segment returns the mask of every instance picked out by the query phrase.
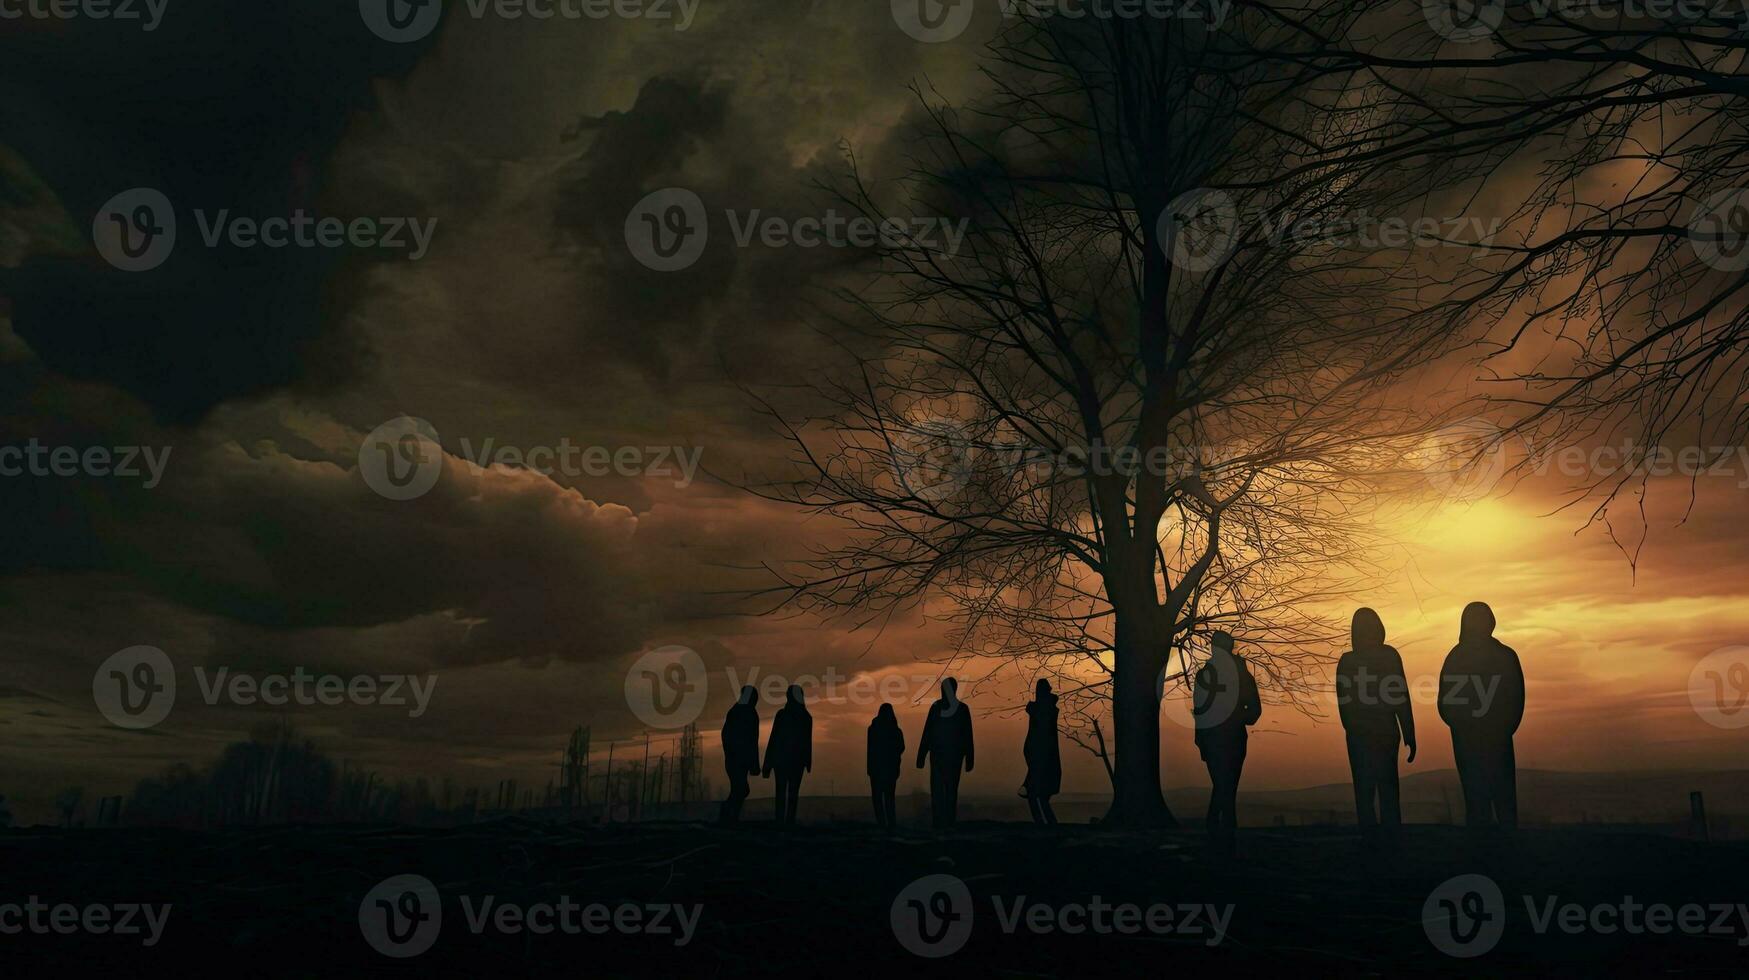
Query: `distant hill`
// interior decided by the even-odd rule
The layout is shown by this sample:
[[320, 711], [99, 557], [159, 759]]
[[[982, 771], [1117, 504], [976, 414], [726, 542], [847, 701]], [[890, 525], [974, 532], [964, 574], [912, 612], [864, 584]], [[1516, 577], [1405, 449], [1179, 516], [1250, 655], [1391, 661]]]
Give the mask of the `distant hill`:
[[[1686, 834], [1689, 828], [1689, 793], [1703, 792], [1712, 835], [1717, 839], [1749, 839], [1749, 770], [1691, 771], [1568, 772], [1525, 769], [1518, 774], [1521, 820], [1526, 826], [1586, 824], [1633, 825]], [[1239, 821], [1245, 826], [1339, 826], [1355, 824], [1353, 793], [1349, 783], [1333, 783], [1295, 789], [1242, 791], [1239, 795]], [[1455, 770], [1448, 769], [1407, 775], [1400, 781], [1404, 820], [1416, 824], [1455, 824], [1464, 821], [1462, 796]], [[799, 809], [802, 822], [868, 821], [873, 815], [866, 795], [804, 795]], [[1030, 821], [1025, 803], [1017, 795], [961, 797], [960, 817], [965, 821]], [[1070, 793], [1055, 798], [1054, 807], [1062, 822], [1084, 824], [1101, 818], [1110, 802], [1104, 794]], [[1188, 786], [1166, 790], [1167, 801], [1180, 821], [1191, 828], [1200, 826], [1207, 799], [1207, 788]], [[643, 817], [652, 820], [712, 820], [719, 802], [713, 798], [695, 802], [652, 805]], [[899, 821], [921, 828], [929, 823], [928, 793], [919, 788], [898, 797]], [[15, 796], [8, 804], [20, 827], [52, 820], [45, 796], [33, 810], [29, 801]], [[745, 815], [752, 821], [768, 820], [772, 803], [765, 786], [756, 784]], [[529, 817], [559, 819], [567, 817], [560, 811], [517, 810]], [[619, 806], [610, 822], [636, 821], [638, 814]]]
[[[1749, 831], [1749, 770], [1673, 772], [1570, 772], [1522, 769], [1517, 776], [1521, 819], [1527, 823], [1591, 823], [1648, 824], [1685, 823], [1689, 815], [1689, 792], [1702, 791], [1710, 819], [1736, 818], [1739, 836]], [[1296, 789], [1240, 792], [1241, 822], [1256, 824], [1274, 824], [1278, 816], [1288, 825], [1354, 822], [1353, 789], [1347, 782]], [[1455, 769], [1447, 769], [1404, 776], [1400, 784], [1405, 821], [1421, 823], [1463, 822], [1462, 794]], [[1200, 816], [1208, 798], [1206, 788], [1182, 787], [1167, 791], [1168, 802], [1181, 818]]]
[[[1525, 824], [1632, 824], [1687, 829], [1690, 791], [1702, 791], [1713, 834], [1721, 838], [1749, 838], [1749, 770], [1654, 772], [1570, 772], [1522, 769], [1518, 775], [1521, 821]], [[1334, 783], [1296, 789], [1242, 791], [1239, 795], [1239, 822], [1253, 826], [1310, 826], [1351, 825], [1355, 822], [1353, 791], [1350, 783]], [[1446, 769], [1405, 775], [1400, 784], [1405, 822], [1426, 824], [1461, 823], [1464, 819], [1462, 795], [1455, 769]], [[1024, 801], [1016, 797], [962, 796], [961, 819], [1025, 821], [1029, 818]], [[805, 797], [801, 809], [803, 820], [868, 819], [866, 797]], [[1110, 798], [1100, 794], [1065, 794], [1054, 799], [1055, 810], [1063, 822], [1086, 823], [1104, 814]], [[1191, 786], [1168, 789], [1165, 796], [1175, 815], [1186, 824], [1199, 825], [1207, 802], [1207, 788]], [[914, 824], [927, 823], [927, 793], [901, 794], [901, 819]], [[769, 802], [756, 799], [749, 803], [749, 816], [762, 820]]]

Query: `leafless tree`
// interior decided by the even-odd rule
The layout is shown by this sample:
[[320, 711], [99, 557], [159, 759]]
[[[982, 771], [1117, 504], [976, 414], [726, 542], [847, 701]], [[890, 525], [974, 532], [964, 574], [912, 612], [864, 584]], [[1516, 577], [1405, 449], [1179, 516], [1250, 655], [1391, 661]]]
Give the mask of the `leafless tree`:
[[1468, 11], [1472, 19], [1438, 24], [1378, 19], [1344, 36], [1262, 5], [1317, 39], [1303, 63], [1334, 74], [1366, 71], [1427, 110], [1378, 134], [1373, 153], [1399, 159], [1440, 154], [1448, 168], [1468, 160], [1465, 192], [1476, 206], [1507, 217], [1506, 233], [1448, 280], [1449, 289], [1423, 308], [1455, 331], [1478, 331], [1487, 347], [1484, 379], [1493, 387], [1491, 413], [1509, 438], [1523, 437], [1532, 449], [1520, 462], [1535, 463], [1553, 448], [1595, 441], [1624, 442], [1626, 457], [1581, 479], [1573, 501], [1590, 503], [1588, 520], [1609, 522], [1609, 509], [1629, 487], [1644, 491], [1650, 455], [1676, 441], [1705, 453], [1695, 472], [1749, 436], [1745, 359], [1749, 354], [1749, 81], [1749, 7], [1711, 0], [1672, 5], [1453, 3], [1429, 0], [1430, 21]]
[[[1251, 10], [1214, 30], [1194, 21], [1015, 20], [990, 47], [990, 98], [955, 108], [924, 87], [907, 172], [881, 184], [907, 196], [890, 204], [858, 168], [837, 192], [862, 217], [925, 213], [965, 221], [964, 241], [894, 229], [876, 249], [880, 273], [841, 296], [849, 371], [816, 381], [812, 412], [766, 403], [794, 449], [792, 478], [757, 485], [758, 492], [842, 519], [844, 540], [782, 570], [774, 592], [787, 608], [842, 615], [863, 626], [918, 607], [954, 622], [955, 657], [989, 657], [991, 666], [1058, 675], [1079, 703], [1071, 733], [1083, 738], [1109, 703], [1114, 798], [1107, 821], [1131, 826], [1171, 822], [1160, 789], [1161, 688], [1188, 681], [1214, 627], [1235, 632], [1272, 698], [1301, 704], [1337, 631], [1326, 614], [1377, 574], [1368, 563], [1381, 500], [1416, 473], [1406, 457], [1445, 416], [1425, 398], [1410, 398], [1405, 378], [1449, 349], [1449, 338], [1413, 315], [1414, 250], [1377, 247], [1362, 228], [1369, 215], [1418, 213], [1426, 188], [1402, 163], [1358, 152], [1343, 160], [1320, 155], [1327, 144], [1363, 140], [1392, 100], [1359, 71], [1347, 78], [1303, 59], [1309, 34]], [[1357, 9], [1329, 6], [1316, 26], [1336, 34]]]

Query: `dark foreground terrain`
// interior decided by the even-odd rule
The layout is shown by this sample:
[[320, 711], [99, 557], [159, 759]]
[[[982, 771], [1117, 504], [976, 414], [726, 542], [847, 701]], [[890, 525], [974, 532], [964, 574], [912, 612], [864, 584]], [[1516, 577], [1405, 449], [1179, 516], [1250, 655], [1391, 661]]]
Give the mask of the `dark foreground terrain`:
[[[202, 833], [140, 830], [0, 831], [0, 957], [8, 977], [205, 975], [218, 969], [270, 976], [426, 975], [713, 976], [1135, 976], [1197, 969], [1286, 977], [1453, 974], [1749, 975], [1749, 847], [1588, 828], [1525, 831], [1512, 850], [1478, 854], [1453, 827], [1412, 827], [1401, 863], [1384, 869], [1361, 859], [1352, 833], [1304, 828], [1247, 831], [1231, 868], [1210, 859], [1198, 833], [1124, 834], [1067, 826], [1046, 833], [1024, 825], [972, 824], [951, 835], [882, 837], [865, 825], [811, 826], [785, 836], [760, 823], [733, 832], [681, 823], [592, 828], [507, 820], [452, 830], [314, 827]], [[132, 913], [139, 935], [95, 934], [86, 921], [119, 923], [126, 903], [170, 904], [156, 945], [146, 946], [144, 913]], [[1466, 894], [1476, 878], [1436, 894], [1443, 882], [1478, 873], [1499, 886], [1500, 898]], [[1430, 908], [1435, 932], [1480, 957], [1457, 958], [1437, 949], [1422, 918]]]

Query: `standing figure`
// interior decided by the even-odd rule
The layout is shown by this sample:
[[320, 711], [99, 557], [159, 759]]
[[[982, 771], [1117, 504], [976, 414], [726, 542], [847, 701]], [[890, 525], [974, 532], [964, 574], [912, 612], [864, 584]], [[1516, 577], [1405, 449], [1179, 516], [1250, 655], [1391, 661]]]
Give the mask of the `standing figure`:
[[1211, 634], [1211, 656], [1195, 676], [1192, 711], [1196, 727], [1195, 742], [1211, 776], [1211, 793], [1207, 816], [1209, 838], [1218, 852], [1231, 856], [1236, 846], [1236, 795], [1248, 744], [1248, 728], [1260, 719], [1261, 706], [1255, 681], [1243, 660], [1233, 652], [1233, 637], [1222, 630]]
[[800, 783], [804, 772], [810, 772], [812, 759], [811, 716], [805, 706], [803, 691], [799, 685], [789, 685], [785, 706], [777, 712], [768, 740], [763, 767], [763, 776], [768, 779], [776, 772], [775, 796], [776, 818], [779, 827], [789, 827], [795, 825]]
[[1035, 823], [1042, 825], [1058, 823], [1049, 799], [1060, 791], [1061, 769], [1057, 724], [1058, 718], [1057, 697], [1052, 691], [1048, 680], [1039, 679], [1035, 687], [1035, 700], [1024, 707], [1028, 716], [1028, 726], [1023, 747], [1023, 754], [1028, 767], [1022, 794], [1027, 798]]
[[1413, 763], [1417, 750], [1412, 705], [1399, 651], [1385, 643], [1386, 631], [1376, 611], [1363, 607], [1354, 612], [1351, 623], [1351, 650], [1342, 655], [1336, 667], [1336, 692], [1340, 719], [1345, 731], [1360, 830], [1364, 845], [1394, 847], [1399, 840], [1401, 821], [1397, 757], [1399, 740], [1408, 747], [1408, 762]]
[[972, 725], [969, 710], [957, 697], [957, 681], [950, 677], [941, 682], [942, 697], [933, 702], [928, 711], [916, 758], [916, 768], [923, 768], [927, 759], [930, 765], [932, 823], [937, 830], [950, 828], [956, 823], [958, 789], [962, 769], [968, 773], [973, 770], [974, 762]]
[[1510, 832], [1517, 827], [1514, 738], [1525, 709], [1525, 686], [1521, 664], [1516, 652], [1493, 637], [1496, 620], [1488, 604], [1472, 601], [1462, 612], [1459, 643], [1449, 652], [1441, 671], [1439, 712], [1451, 730], [1454, 756], [1465, 800], [1467, 824], [1474, 829], [1496, 825]]
[[750, 793], [749, 777], [759, 773], [759, 765], [757, 691], [752, 685], [742, 687], [737, 703], [730, 708], [724, 722], [721, 735], [725, 766], [731, 791], [720, 809], [719, 822], [724, 825], [734, 825], [739, 820], [744, 802]]
[[892, 705], [884, 702], [867, 729], [867, 772], [870, 782], [873, 805], [877, 822], [882, 828], [890, 832], [896, 829], [896, 786], [905, 745], [903, 733], [898, 724]]

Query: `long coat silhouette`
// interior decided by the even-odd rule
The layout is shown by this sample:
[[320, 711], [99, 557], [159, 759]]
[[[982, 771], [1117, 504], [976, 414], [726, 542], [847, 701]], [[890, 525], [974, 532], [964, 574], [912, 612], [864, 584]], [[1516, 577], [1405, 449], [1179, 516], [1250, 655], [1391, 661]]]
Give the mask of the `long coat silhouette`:
[[1023, 754], [1028, 767], [1023, 789], [1036, 824], [1053, 824], [1057, 821], [1049, 799], [1060, 791], [1061, 763], [1058, 735], [1058, 697], [1052, 692], [1048, 681], [1040, 678], [1035, 688], [1035, 700], [1024, 707], [1029, 720], [1023, 747]]
[[899, 726], [891, 704], [883, 703], [868, 727], [867, 736], [867, 771], [877, 823], [886, 830], [896, 829], [896, 784], [899, 776], [905, 744], [903, 733]]
[[1211, 776], [1211, 793], [1206, 819], [1210, 839], [1219, 851], [1231, 854], [1236, 844], [1236, 795], [1248, 746], [1248, 729], [1261, 718], [1261, 703], [1255, 681], [1243, 659], [1233, 653], [1233, 637], [1219, 630], [1212, 635], [1210, 657], [1196, 675], [1193, 690], [1193, 716], [1196, 726], [1195, 742]]
[[775, 796], [776, 818], [779, 826], [793, 826], [796, 820], [799, 788], [803, 773], [811, 771], [812, 756], [811, 715], [805, 707], [803, 691], [798, 685], [792, 685], [788, 688], [786, 705], [777, 713], [768, 739], [762, 774], [767, 778], [776, 773]]
[[1451, 729], [1454, 756], [1465, 799], [1467, 823], [1473, 827], [1497, 825], [1511, 831], [1517, 827], [1514, 738], [1525, 709], [1525, 687], [1521, 663], [1516, 652], [1492, 636], [1497, 622], [1488, 604], [1473, 601], [1462, 612], [1459, 642], [1447, 656], [1440, 675], [1440, 716]]
[[1397, 755], [1400, 738], [1409, 747], [1409, 762], [1413, 762], [1417, 749], [1412, 706], [1401, 658], [1396, 648], [1385, 644], [1385, 627], [1375, 610], [1363, 607], [1355, 611], [1351, 623], [1351, 649], [1340, 657], [1336, 670], [1336, 693], [1340, 719], [1345, 731], [1356, 803], [1357, 820], [1367, 844], [1380, 844], [1380, 826], [1384, 843], [1394, 843], [1400, 832], [1401, 821]]
[[957, 681], [950, 677], [941, 682], [942, 697], [931, 704], [919, 743], [916, 766], [923, 769], [926, 759], [930, 766], [932, 822], [937, 829], [951, 828], [957, 820], [957, 798], [961, 771], [972, 772], [974, 764], [973, 732], [969, 709], [957, 697]]
[[727, 712], [721, 735], [725, 766], [731, 791], [722, 806], [718, 817], [723, 824], [733, 824], [739, 820], [744, 802], [750, 793], [749, 777], [760, 772], [758, 737], [759, 723], [756, 689], [749, 685], [742, 688], [739, 699]]

